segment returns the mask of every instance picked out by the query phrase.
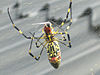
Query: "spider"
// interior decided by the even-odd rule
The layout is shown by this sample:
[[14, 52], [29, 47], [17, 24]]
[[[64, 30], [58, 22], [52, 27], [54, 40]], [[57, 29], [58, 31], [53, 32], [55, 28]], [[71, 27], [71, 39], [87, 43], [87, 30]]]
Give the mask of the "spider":
[[[26, 36], [14, 23], [10, 15], [9, 8], [7, 9], [9, 17], [14, 28], [22, 35], [27, 39], [30, 39], [31, 41], [29, 51], [29, 55], [33, 57], [34, 59], [38, 61], [39, 60], [42, 53], [44, 49], [45, 48], [46, 48], [48, 57], [48, 59], [51, 65], [56, 69], [58, 68], [61, 62], [61, 54], [60, 47], [58, 43], [60, 43], [66, 46], [67, 47], [71, 48], [72, 44], [71, 46], [71, 42], [70, 37], [67, 31], [70, 27], [72, 23], [72, 0], [70, 0], [70, 2], [69, 7], [67, 12], [66, 17], [62, 23], [60, 24], [62, 25], [56, 26], [59, 28], [55, 31], [52, 29], [55, 29], [51, 26], [54, 24], [55, 24], [55, 23], [51, 21], [52, 22], [46, 22], [45, 21], [44, 26], [42, 30], [43, 33], [42, 34], [40, 37], [35, 37], [34, 34], [35, 36], [35, 32], [33, 33], [30, 32], [30, 34], [33, 36]], [[38, 49], [40, 46], [43, 46], [41, 51], [38, 57], [36, 57], [36, 56], [32, 54], [31, 50], [32, 48], [32, 44], [35, 38], [36, 40], [35, 44]], [[68, 20], [69, 15], [70, 13], [70, 18], [69, 22], [70, 21], [69, 25], [66, 26], [66, 30], [62, 29], [62, 27]], [[54, 36], [57, 35], [57, 34], [62, 36], [62, 39], [59, 39]], [[66, 36], [68, 37], [68, 44], [66, 44], [62, 41], [67, 41], [67, 39], [64, 37]], [[43, 43], [42, 41], [41, 43], [40, 39], [44, 39]], [[61, 29], [63, 32], [60, 32]]]

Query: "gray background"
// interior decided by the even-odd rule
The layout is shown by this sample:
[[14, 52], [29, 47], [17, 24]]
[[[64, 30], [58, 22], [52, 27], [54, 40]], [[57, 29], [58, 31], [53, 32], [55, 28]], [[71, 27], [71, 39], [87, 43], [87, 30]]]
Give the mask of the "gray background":
[[[68, 8], [69, 0], [24, 0], [20, 1], [21, 3], [21, 12], [25, 13], [23, 14], [30, 13], [30, 17], [23, 19], [15, 19], [14, 11], [15, 10], [11, 7], [15, 4], [16, 0], [0, 0], [0, 11], [1, 9], [0, 16], [0, 75], [100, 75], [100, 41], [99, 34], [91, 30], [89, 27], [88, 20], [90, 19], [87, 17], [85, 17], [78, 19], [78, 16], [81, 15], [86, 8], [91, 7], [93, 10], [93, 25], [95, 26], [99, 24], [100, 24], [100, 0], [73, 0], [73, 23], [69, 31], [68, 31], [71, 37], [72, 44], [72, 48], [67, 48], [64, 46], [60, 44], [61, 48], [62, 60], [59, 68], [58, 69], [54, 69], [50, 64], [47, 57], [46, 51], [45, 49], [41, 57], [41, 58], [38, 62], [33, 59], [28, 53], [28, 51], [30, 42], [31, 41], [26, 39], [21, 35], [13, 28], [11, 23], [8, 17], [7, 12], [7, 8], [9, 7], [13, 19], [15, 23], [19, 28], [25, 32], [25, 34], [30, 36], [29, 32], [32, 31], [39, 31], [41, 28], [40, 29], [38, 25], [31, 25], [34, 23], [44, 22], [45, 17], [43, 16], [44, 14], [43, 13], [39, 13], [39, 11], [42, 7], [44, 4], [49, 3], [50, 5], [50, 16], [54, 16], [56, 18], [62, 17], [64, 20], [66, 12]], [[38, 55], [41, 49], [36, 49], [36, 48], [33, 44], [33, 51], [36, 56]], [[37, 35], [40, 35], [40, 33], [37, 33]]]

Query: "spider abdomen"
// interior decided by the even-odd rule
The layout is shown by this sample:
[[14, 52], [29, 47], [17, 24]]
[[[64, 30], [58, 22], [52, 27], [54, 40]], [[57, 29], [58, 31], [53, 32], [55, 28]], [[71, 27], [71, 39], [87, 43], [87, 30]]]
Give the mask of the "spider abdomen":
[[48, 43], [47, 47], [48, 59], [52, 66], [57, 69], [59, 67], [61, 60], [61, 55], [60, 48], [57, 41], [52, 41], [54, 42]]

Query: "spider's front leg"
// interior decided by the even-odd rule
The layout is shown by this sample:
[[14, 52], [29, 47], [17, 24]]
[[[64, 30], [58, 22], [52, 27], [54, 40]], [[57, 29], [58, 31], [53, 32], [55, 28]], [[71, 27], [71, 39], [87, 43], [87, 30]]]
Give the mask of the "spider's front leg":
[[[66, 16], [64, 20], [59, 27], [59, 29], [57, 31], [58, 33], [61, 28], [62, 31], [61, 27], [66, 23], [69, 21], [70, 22], [68, 26], [67, 24], [66, 30], [68, 30], [70, 27], [72, 23], [72, 0], [70, 0], [70, 3]], [[70, 13], [70, 20], [68, 20], [69, 16]]]
[[9, 17], [14, 28], [22, 35], [27, 39], [32, 39], [34, 37], [27, 36], [22, 32], [23, 31], [19, 29], [14, 23], [11, 17], [9, 10], [9, 8], [7, 9]]

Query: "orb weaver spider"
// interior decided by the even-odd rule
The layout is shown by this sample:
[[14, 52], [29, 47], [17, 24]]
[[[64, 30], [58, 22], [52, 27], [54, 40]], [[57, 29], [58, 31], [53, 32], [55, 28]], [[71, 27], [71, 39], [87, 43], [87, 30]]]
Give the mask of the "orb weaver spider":
[[[25, 35], [14, 23], [10, 15], [9, 8], [7, 9], [9, 17], [14, 28], [27, 39], [31, 39], [31, 42], [29, 50], [29, 55], [33, 57], [34, 59], [38, 61], [39, 60], [42, 53], [45, 47], [47, 50], [48, 59], [52, 66], [56, 69], [59, 67], [61, 60], [61, 53], [60, 48], [58, 42], [70, 48], [71, 48], [71, 43], [69, 33], [68, 35], [67, 31], [70, 27], [72, 23], [72, 0], [70, 0], [70, 4], [67, 12], [66, 17], [63, 22], [62, 22], [60, 26], [56, 26], [58, 27], [57, 31], [53, 31], [52, 23], [53, 24], [54, 23], [55, 25], [55, 23], [51, 21], [52, 22], [46, 22], [45, 21], [44, 26], [42, 30], [43, 34], [39, 37], [35, 37], [35, 35], [34, 37], [35, 33], [32, 34], [31, 32], [29, 33], [33, 36], [32, 37], [28, 36]], [[43, 47], [38, 57], [34, 56], [31, 51], [32, 47], [32, 44], [34, 39], [38, 40], [35, 42], [36, 47], [39, 48], [40, 46], [44, 46]], [[68, 21], [69, 13], [70, 15], [70, 21], [69, 19], [70, 22], [68, 26], [67, 25], [66, 30], [62, 29], [62, 26]], [[57, 35], [58, 34], [62, 35], [62, 38], [64, 39], [59, 39], [54, 36]], [[62, 41], [67, 41], [65, 37], [66, 34], [68, 38], [68, 44], [66, 44]], [[45, 41], [41, 42], [40, 39], [45, 39]], [[62, 32], [60, 32], [60, 29], [64, 31]]]

